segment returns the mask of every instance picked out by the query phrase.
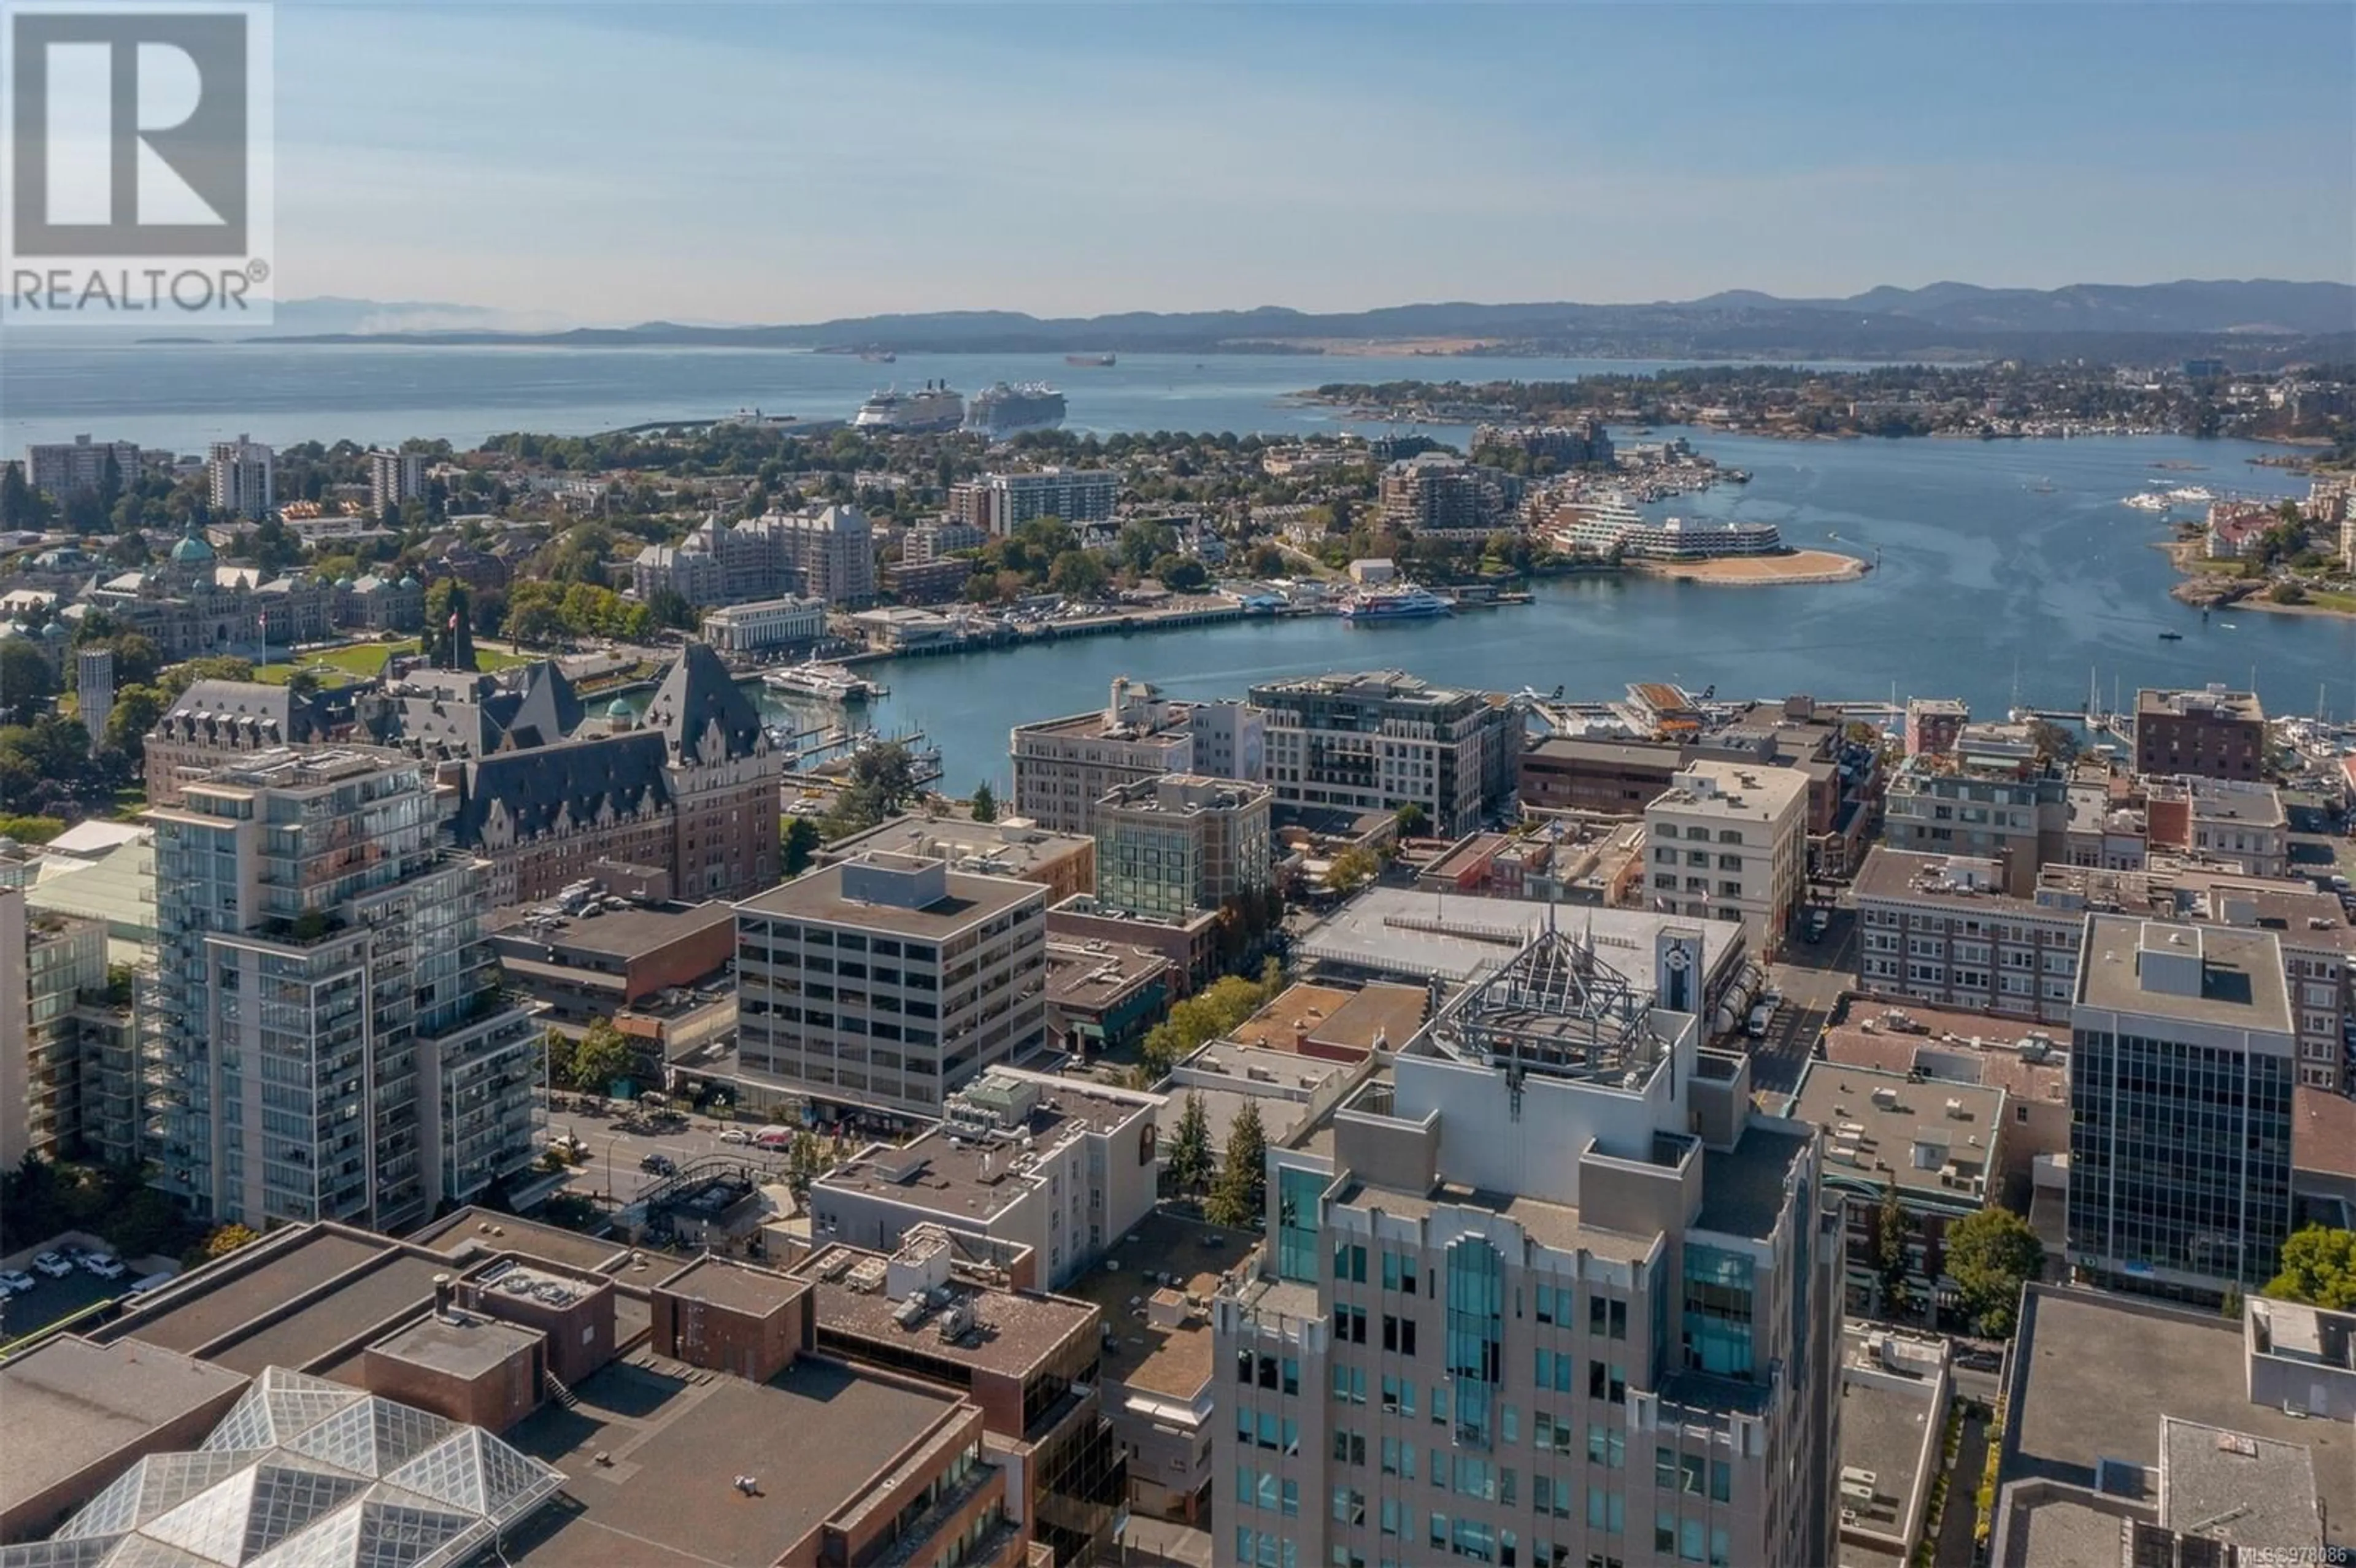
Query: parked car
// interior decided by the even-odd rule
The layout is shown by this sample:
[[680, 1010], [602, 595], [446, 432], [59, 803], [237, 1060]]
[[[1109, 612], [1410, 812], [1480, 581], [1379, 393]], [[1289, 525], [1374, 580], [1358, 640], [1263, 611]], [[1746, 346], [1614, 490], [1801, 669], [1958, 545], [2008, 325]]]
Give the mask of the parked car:
[[53, 1278], [63, 1278], [73, 1273], [73, 1264], [66, 1257], [56, 1252], [44, 1252], [33, 1260], [33, 1267], [42, 1274]]
[[144, 1277], [131, 1285], [125, 1292], [126, 1299], [138, 1297], [170, 1284], [177, 1275], [167, 1272], [159, 1272]]
[[127, 1271], [118, 1259], [103, 1253], [91, 1253], [83, 1254], [80, 1260], [81, 1266], [90, 1273], [99, 1277], [111, 1280], [122, 1277]]
[[753, 1140], [752, 1134], [741, 1127], [733, 1126], [722, 1130], [718, 1136], [719, 1141], [724, 1144], [742, 1145], [750, 1145]]
[[642, 1157], [638, 1167], [641, 1170], [659, 1176], [669, 1176], [676, 1173], [676, 1165], [669, 1157], [657, 1153], [651, 1153]]
[[1955, 1364], [1965, 1369], [1984, 1371], [1997, 1371], [2002, 1368], [2002, 1355], [1996, 1351], [1981, 1348], [1959, 1351], [1954, 1358]]
[[1751, 1008], [1745, 1024], [1745, 1034], [1756, 1040], [1764, 1037], [1776, 1013], [1779, 1004], [1775, 999], [1763, 999]]
[[36, 1288], [37, 1282], [33, 1275], [21, 1270], [0, 1271], [0, 1291], [8, 1294], [19, 1294]]

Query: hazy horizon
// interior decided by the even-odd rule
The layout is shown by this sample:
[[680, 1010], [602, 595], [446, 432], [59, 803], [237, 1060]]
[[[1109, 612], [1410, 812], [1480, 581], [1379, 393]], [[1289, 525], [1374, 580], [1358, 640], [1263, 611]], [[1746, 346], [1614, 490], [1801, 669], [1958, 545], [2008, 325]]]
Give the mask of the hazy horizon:
[[809, 322], [885, 313], [1009, 309], [1045, 317], [1284, 305], [1318, 314], [1441, 301], [1655, 303], [1738, 289], [1825, 298], [1952, 279], [1996, 288], [2254, 277], [2356, 282], [2356, 146], [2345, 133], [2345, 64], [2356, 49], [2356, 7], [2318, 5], [379, 5], [284, 0], [277, 7], [278, 282], [286, 296], [450, 303], [523, 325]]

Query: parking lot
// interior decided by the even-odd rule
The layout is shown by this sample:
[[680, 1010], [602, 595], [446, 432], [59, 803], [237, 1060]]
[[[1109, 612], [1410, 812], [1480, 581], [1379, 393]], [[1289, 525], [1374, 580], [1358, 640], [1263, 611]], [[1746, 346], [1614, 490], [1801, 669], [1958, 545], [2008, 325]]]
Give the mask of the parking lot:
[[[684, 1125], [660, 1130], [636, 1123], [626, 1128], [617, 1117], [584, 1115], [574, 1110], [552, 1110], [548, 1125], [552, 1139], [569, 1133], [585, 1145], [586, 1161], [573, 1168], [564, 1189], [618, 1206], [627, 1206], [664, 1177], [640, 1168], [649, 1155], [660, 1155], [678, 1166], [721, 1154], [774, 1169], [782, 1178], [786, 1168], [786, 1152], [724, 1141], [722, 1133], [733, 1127], [751, 1136], [776, 1124], [755, 1122], [722, 1122], [700, 1115], [688, 1115]], [[571, 1096], [558, 1096], [561, 1101], [571, 1104]]]
[[61, 1278], [52, 1278], [31, 1266], [29, 1260], [20, 1265], [36, 1282], [33, 1289], [0, 1297], [0, 1342], [16, 1339], [77, 1314], [92, 1306], [120, 1297], [134, 1281], [128, 1269], [123, 1276], [110, 1281], [79, 1267]]

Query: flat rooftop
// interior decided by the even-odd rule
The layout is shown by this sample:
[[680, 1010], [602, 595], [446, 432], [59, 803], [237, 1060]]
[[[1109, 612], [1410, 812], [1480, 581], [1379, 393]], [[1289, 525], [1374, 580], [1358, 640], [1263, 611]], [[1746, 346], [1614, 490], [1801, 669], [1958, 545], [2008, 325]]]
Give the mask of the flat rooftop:
[[[1951, 1163], [1982, 1178], [1989, 1176], [2003, 1123], [2004, 1093], [1972, 1083], [1940, 1081], [1910, 1083], [1905, 1076], [1826, 1061], [1809, 1062], [1783, 1115], [1824, 1128], [1827, 1170], [1856, 1172], [1858, 1179], [1893, 1179], [1899, 1189], [1935, 1200], [1969, 1199], [1941, 1179], [1943, 1168]], [[1916, 1156], [1922, 1149], [1934, 1149], [1942, 1156], [1925, 1168]], [[1896, 1100], [1894, 1105], [1877, 1103], [1877, 1095]], [[1854, 1147], [1855, 1154], [1844, 1158], [1842, 1148]]]
[[629, 961], [716, 927], [734, 927], [734, 907], [723, 901], [670, 908], [643, 907], [558, 918], [552, 923], [530, 924], [530, 914], [541, 906], [511, 906], [494, 911], [485, 923], [486, 933], [512, 942], [545, 944], [562, 955], [568, 951]]
[[2108, 1457], [2151, 1469], [2160, 1461], [2161, 1417], [2169, 1416], [2309, 1448], [2330, 1545], [2356, 1545], [2356, 1434], [2344, 1423], [2297, 1418], [2247, 1399], [2243, 1328], [2209, 1312], [2187, 1312], [2104, 1293], [2031, 1285], [2016, 1336], [2003, 1483], [2033, 1477], [2091, 1489], [2097, 1462]]
[[746, 912], [937, 942], [1033, 901], [1044, 901], [1045, 890], [1036, 884], [1004, 878], [978, 876], [952, 870], [946, 874], [947, 897], [920, 910], [844, 897], [842, 864], [815, 869], [799, 878], [759, 894], [737, 906]]
[[1447, 1209], [1466, 1208], [1508, 1219], [1520, 1225], [1534, 1242], [1559, 1252], [1585, 1251], [1610, 1260], [1633, 1263], [1648, 1258], [1661, 1239], [1655, 1235], [1639, 1236], [1585, 1224], [1576, 1206], [1443, 1181], [1423, 1195], [1353, 1179], [1333, 1200], [1336, 1205], [1382, 1211], [1388, 1215], [1420, 1221]]
[[1030, 1119], [994, 1145], [966, 1138], [937, 1125], [904, 1146], [872, 1144], [817, 1180], [815, 1187], [858, 1192], [969, 1220], [990, 1220], [1035, 1186], [1019, 1139], [1027, 1131], [1036, 1152], [1044, 1153], [1072, 1137], [1108, 1131], [1137, 1115], [1145, 1105], [1141, 1097], [1094, 1086], [1080, 1079], [1055, 1079]]
[[209, 1406], [225, 1407], [249, 1382], [242, 1373], [134, 1341], [102, 1345], [63, 1334], [0, 1366], [0, 1515], [12, 1510], [176, 1420]]
[[[882, 1287], [862, 1291], [847, 1273], [865, 1259], [883, 1264], [887, 1254], [833, 1243], [797, 1264], [795, 1274], [814, 1291], [819, 1333], [881, 1349], [988, 1371], [1021, 1380], [1067, 1342], [1091, 1332], [1096, 1313], [1086, 1301], [989, 1286], [953, 1273], [947, 1288], [974, 1313], [973, 1328], [951, 1340], [939, 1337], [945, 1309], [933, 1311], [911, 1327], [903, 1327], [894, 1316], [903, 1305]], [[837, 1346], [847, 1355], [860, 1353], [850, 1346]]]
[[2233, 1541], [2247, 1551], [2286, 1555], [2313, 1551], [2321, 1534], [2313, 1453], [2308, 1446], [2163, 1416], [2160, 1446], [2163, 1476], [2161, 1523], [2171, 1529], [2205, 1533]]
[[[2069, 1028], [1925, 1006], [1911, 1001], [1900, 1008], [1853, 1006], [1850, 1020], [1829, 1029], [1825, 1041], [1826, 1061], [1900, 1074], [1915, 1070], [1944, 1083], [1977, 1084], [2036, 1103], [2066, 1104], [2069, 1097]], [[2051, 1045], [2040, 1061], [2023, 1053], [2020, 1044], [2033, 1034], [2042, 1035]], [[1895, 1009], [1923, 1031], [1907, 1032], [1892, 1028], [1889, 1016]]]
[[1165, 957], [1147, 948], [1104, 943], [1099, 952], [1069, 938], [1054, 938], [1048, 943], [1048, 973], [1046, 997], [1050, 1003], [1079, 1008], [1106, 1006], [1127, 995], [1130, 989], [1172, 968]]
[[1772, 1236], [1785, 1206], [1785, 1189], [1794, 1169], [1810, 1145], [1809, 1136], [1752, 1123], [1731, 1150], [1704, 1149], [1703, 1200], [1696, 1227], [1762, 1241]]
[[1552, 920], [1564, 931], [1593, 935], [1599, 955], [1640, 990], [1656, 989], [1655, 948], [1658, 932], [1667, 924], [1695, 929], [1702, 933], [1705, 974], [1713, 977], [1742, 943], [1742, 924], [1732, 921], [1694, 921], [1641, 910], [1552, 906], [1540, 902], [1376, 886], [1349, 900], [1299, 938], [1295, 951], [1305, 961], [1389, 975], [1419, 986], [1433, 976], [1459, 983], [1505, 964]]
[[1157, 1211], [1105, 1250], [1105, 1258], [1119, 1266], [1110, 1270], [1100, 1262], [1067, 1284], [1064, 1293], [1096, 1305], [1111, 1337], [1101, 1343], [1101, 1374], [1106, 1381], [1177, 1401], [1194, 1400], [1214, 1375], [1214, 1333], [1207, 1308], [1186, 1308], [1173, 1326], [1155, 1325], [1149, 1305], [1164, 1274], [1179, 1281], [1172, 1290], [1206, 1303], [1217, 1293], [1222, 1275], [1238, 1266], [1260, 1239], [1259, 1232], [1205, 1225]]
[[1927, 1381], [1901, 1388], [1844, 1376], [1840, 1383], [1840, 1462], [1842, 1469], [1858, 1468], [1874, 1474], [1875, 1503], [1864, 1507], [1842, 1499], [1842, 1507], [1858, 1507], [1865, 1523], [1879, 1531], [1902, 1534], [1907, 1527], [1903, 1510], [1915, 1488], [1923, 1479], [1924, 1443], [1933, 1412], [1934, 1385]]
[[1298, 981], [1226, 1037], [1238, 1044], [1291, 1052], [1302, 1042], [1334, 1050], [1362, 1053], [1402, 1048], [1421, 1028], [1430, 997], [1422, 987], [1376, 982], [1355, 990]]
[[809, 1283], [788, 1275], [707, 1254], [666, 1278], [653, 1287], [661, 1292], [756, 1317], [767, 1317], [809, 1293]]
[[330, 1278], [385, 1255], [391, 1243], [316, 1229], [243, 1268], [228, 1269], [199, 1282], [205, 1289], [171, 1289], [156, 1307], [126, 1314], [112, 1326], [109, 1339], [132, 1338], [165, 1349], [191, 1353]]
[[1659, 741], [1636, 739], [1612, 740], [1564, 736], [1546, 736], [1522, 752], [1524, 762], [1549, 762], [1659, 771], [1665, 778], [1679, 770], [1683, 761], [1683, 748], [1676, 741]]
[[2264, 709], [2257, 697], [2253, 693], [2212, 689], [2194, 690], [2140, 688], [2136, 695], [2136, 715], [2169, 715], [2264, 720]]
[[2356, 1179], [2356, 1101], [2327, 1091], [2301, 1086], [2293, 1092], [2293, 1168]]
[[[1706, 816], [1714, 819], [1772, 823], [1804, 798], [1809, 783], [1804, 773], [1769, 762], [1744, 763], [1712, 760], [1688, 761], [1673, 778], [1670, 788], [1645, 807], [1648, 815], [1655, 811]], [[1694, 787], [1696, 778], [1708, 781], [1707, 791]]]
[[[509, 1535], [509, 1559], [574, 1568], [772, 1563], [886, 1470], [899, 1456], [958, 1409], [949, 1397], [872, 1377], [830, 1361], [806, 1357], [766, 1384], [727, 1376], [681, 1376], [635, 1362], [613, 1362], [576, 1387], [577, 1407], [547, 1404], [505, 1435], [513, 1445], [570, 1477], [559, 1498]], [[759, 1495], [736, 1492], [732, 1477], [750, 1474]]]
[[1094, 848], [1093, 837], [1051, 831], [1036, 827], [903, 815], [827, 846], [818, 853], [818, 863], [830, 864], [874, 850], [949, 860], [953, 867], [970, 858], [1003, 862], [988, 874], [1024, 877], [1028, 872]]
[[428, 1316], [377, 1341], [369, 1349], [469, 1381], [494, 1371], [546, 1337], [541, 1333], [468, 1311], [447, 1317]]
[[380, 1325], [431, 1302], [434, 1275], [450, 1272], [447, 1265], [431, 1258], [402, 1253], [348, 1279], [299, 1310], [207, 1352], [208, 1359], [254, 1376], [272, 1364], [304, 1371]]
[[603, 1273], [626, 1257], [629, 1249], [614, 1240], [596, 1238], [552, 1225], [468, 1206], [409, 1235], [407, 1241], [453, 1256], [472, 1244], [491, 1252], [517, 1252], [552, 1264], [584, 1272]]
[[2203, 970], [2200, 997], [2147, 989], [2140, 980], [2146, 951], [2167, 952], [2174, 949], [2151, 946], [2174, 933], [2184, 936], [2188, 952], [2192, 933], [2121, 917], [2098, 915], [2091, 918], [2079, 975], [2078, 1004], [2111, 1012], [2153, 1017], [2232, 1029], [2291, 1035], [2296, 1029], [2278, 942], [2271, 933], [2217, 927], [2204, 927], [2198, 933]]

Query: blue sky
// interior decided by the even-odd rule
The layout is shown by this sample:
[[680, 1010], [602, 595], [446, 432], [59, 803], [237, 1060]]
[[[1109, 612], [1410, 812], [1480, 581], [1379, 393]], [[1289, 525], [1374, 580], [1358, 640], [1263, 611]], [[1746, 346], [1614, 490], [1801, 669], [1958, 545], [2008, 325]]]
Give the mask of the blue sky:
[[1638, 301], [1742, 287], [1804, 296], [1948, 279], [2019, 287], [2211, 276], [2356, 279], [2355, 6], [2319, 5], [1091, 5], [490, 4], [380, 7], [291, 0], [277, 6], [278, 271], [286, 294], [464, 302], [542, 319], [797, 321], [896, 310], [1007, 308], [1048, 315], [1281, 304], [1340, 310], [1433, 299]]

